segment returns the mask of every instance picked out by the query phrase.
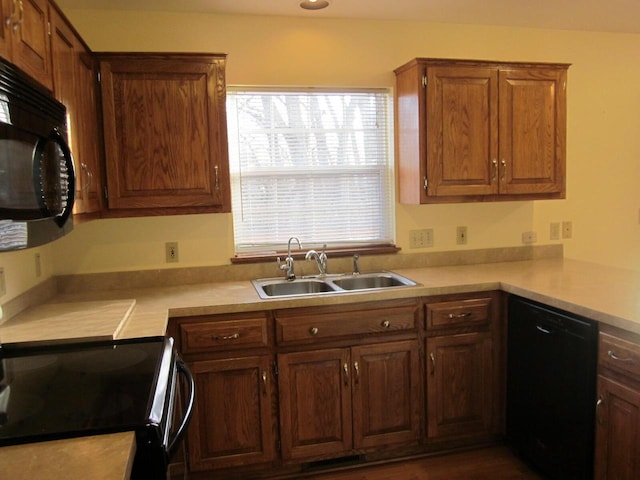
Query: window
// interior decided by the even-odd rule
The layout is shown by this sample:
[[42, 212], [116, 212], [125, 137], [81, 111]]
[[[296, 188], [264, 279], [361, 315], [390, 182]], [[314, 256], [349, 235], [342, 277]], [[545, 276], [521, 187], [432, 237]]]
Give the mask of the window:
[[392, 126], [392, 99], [389, 89], [346, 90], [332, 91], [321, 89], [286, 89], [229, 88], [227, 100], [234, 226], [236, 254], [280, 250], [291, 236], [297, 236], [306, 247], [326, 244], [330, 248], [394, 244]]

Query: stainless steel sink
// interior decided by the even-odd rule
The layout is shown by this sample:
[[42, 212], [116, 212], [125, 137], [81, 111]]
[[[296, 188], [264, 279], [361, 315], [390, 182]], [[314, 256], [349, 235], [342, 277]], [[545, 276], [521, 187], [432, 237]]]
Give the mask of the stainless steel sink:
[[406, 286], [415, 286], [416, 283], [404, 277], [388, 272], [383, 272], [379, 273], [353, 275], [346, 277], [332, 280], [332, 283], [345, 290], [354, 290], [367, 289], [384, 288]]
[[285, 296], [300, 295], [315, 294], [335, 291], [334, 287], [326, 282], [320, 280], [302, 279], [298, 279], [291, 281], [284, 279], [268, 279], [264, 280], [253, 281], [257, 290], [261, 297], [266, 298]]
[[381, 272], [356, 274], [339, 274], [298, 278], [294, 280], [287, 280], [281, 277], [253, 280], [253, 284], [261, 298], [267, 299], [277, 297], [308, 295], [332, 294], [344, 293], [362, 290], [381, 289], [399, 287], [416, 286], [416, 282], [394, 273], [385, 271]]

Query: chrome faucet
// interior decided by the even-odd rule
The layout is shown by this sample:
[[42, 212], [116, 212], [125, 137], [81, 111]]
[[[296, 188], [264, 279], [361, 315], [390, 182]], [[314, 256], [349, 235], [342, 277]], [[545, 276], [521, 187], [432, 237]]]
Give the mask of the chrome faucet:
[[319, 255], [314, 249], [308, 251], [305, 256], [305, 261], [310, 261], [311, 259], [315, 259], [321, 276], [326, 275], [327, 271], [327, 265], [328, 259], [326, 253], [326, 244], [324, 244], [322, 251]]
[[358, 262], [359, 258], [359, 255], [355, 254], [354, 256], [353, 254], [353, 275], [359, 275], [360, 273]]
[[281, 262], [280, 257], [277, 257], [277, 261], [279, 269], [285, 271], [285, 275], [286, 279], [292, 281], [296, 278], [294, 270], [294, 260], [291, 254], [291, 243], [294, 239], [296, 241], [300, 250], [302, 250], [301, 243], [297, 237], [291, 237], [288, 241], [288, 251], [284, 263]]

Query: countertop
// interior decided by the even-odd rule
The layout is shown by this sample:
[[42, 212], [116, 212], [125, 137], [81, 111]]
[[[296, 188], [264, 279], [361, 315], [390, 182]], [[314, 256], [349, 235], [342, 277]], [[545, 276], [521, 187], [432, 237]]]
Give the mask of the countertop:
[[[65, 317], [67, 321], [75, 323], [75, 333], [85, 332], [87, 336], [93, 335], [95, 326], [91, 321], [99, 311], [91, 308], [92, 302], [99, 302], [93, 306], [135, 300], [133, 309], [127, 311], [113, 332], [113, 338], [128, 338], [164, 335], [169, 317], [204, 315], [323, 305], [333, 305], [399, 298], [494, 290], [498, 289], [523, 296], [640, 335], [640, 272], [566, 259], [549, 259], [457, 266], [392, 269], [397, 273], [418, 282], [418, 286], [378, 291], [367, 291], [307, 297], [293, 297], [264, 300], [260, 298], [250, 281], [221, 282], [157, 288], [138, 288], [67, 294], [58, 296], [55, 301], [39, 306], [37, 311], [44, 315], [49, 311], [59, 311], [62, 305], [72, 306], [85, 305], [87, 310], [72, 308], [73, 312]], [[20, 325], [35, 321], [33, 308], [19, 315], [0, 327], [0, 339], [4, 328], [11, 328], [14, 335], [19, 335]], [[63, 441], [80, 449], [89, 438]], [[43, 468], [42, 476], [32, 473], [21, 478], [46, 478], [48, 466]], [[42, 456], [47, 448], [47, 443], [32, 445]], [[105, 467], [113, 462], [113, 455], [104, 455]], [[7, 449], [14, 447], [0, 448], [0, 467]], [[112, 443], [104, 436], [104, 449]], [[58, 442], [48, 442], [52, 448], [59, 448]], [[117, 473], [107, 478], [123, 478]], [[92, 443], [97, 437], [90, 437]], [[100, 462], [100, 456], [94, 460]]]

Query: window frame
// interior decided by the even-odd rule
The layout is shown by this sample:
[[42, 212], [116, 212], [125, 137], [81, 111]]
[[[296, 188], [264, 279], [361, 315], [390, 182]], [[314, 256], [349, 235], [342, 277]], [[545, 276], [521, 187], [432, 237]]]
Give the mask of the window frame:
[[[227, 92], [245, 92], [258, 93], [262, 92], [275, 94], [279, 92], [291, 94], [302, 93], [335, 94], [362, 93], [384, 94], [386, 106], [386, 124], [385, 165], [365, 167], [368, 171], [379, 169], [386, 171], [386, 192], [388, 206], [383, 215], [388, 215], [387, 221], [389, 225], [388, 231], [390, 238], [390, 242], [369, 242], [365, 241], [339, 242], [325, 249], [333, 257], [350, 256], [354, 254], [385, 254], [396, 253], [400, 250], [396, 245], [397, 240], [396, 223], [395, 137], [393, 88], [389, 87], [364, 88], [324, 87], [280, 87], [237, 85], [227, 85]], [[231, 259], [232, 263], [247, 263], [272, 261], [275, 255], [286, 253], [286, 245], [289, 238], [282, 238], [277, 245], [265, 242], [262, 247], [254, 250], [238, 250], [238, 243], [236, 237], [236, 226], [233, 230], [234, 255]], [[240, 181], [239, 167], [239, 153], [235, 154], [237, 158], [233, 159], [233, 154], [230, 150], [229, 160], [230, 164], [230, 178], [232, 185], [232, 215], [235, 223], [235, 219], [238, 214], [235, 199], [240, 194], [234, 193]], [[316, 243], [304, 242], [304, 238], [300, 237], [305, 249], [320, 249], [324, 246]], [[234, 129], [228, 127], [229, 135], [229, 144], [232, 149], [238, 144], [237, 138], [230, 138]], [[356, 170], [364, 167], [337, 166], [336, 170]], [[277, 167], [265, 176], [278, 175]], [[227, 114], [228, 122], [236, 116]], [[295, 256], [303, 256], [304, 252], [295, 252]]]

